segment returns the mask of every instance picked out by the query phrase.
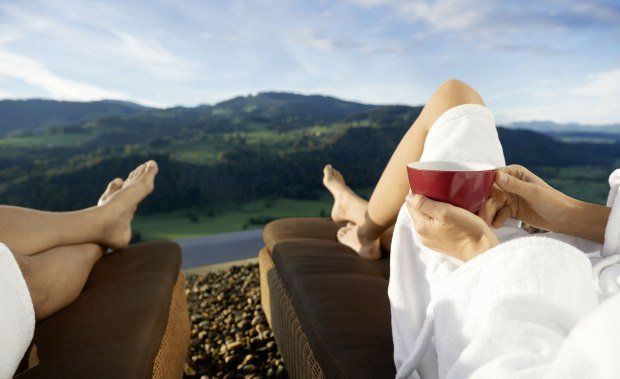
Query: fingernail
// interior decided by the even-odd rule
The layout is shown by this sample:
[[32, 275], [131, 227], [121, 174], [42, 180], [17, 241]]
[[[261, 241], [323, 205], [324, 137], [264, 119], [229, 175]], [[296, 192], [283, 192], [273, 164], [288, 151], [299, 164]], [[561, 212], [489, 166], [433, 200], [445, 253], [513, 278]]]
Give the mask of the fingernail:
[[421, 204], [422, 198], [422, 196], [417, 194], [415, 195], [411, 194], [407, 196], [408, 203], [409, 202], [415, 209], [419, 209]]
[[499, 181], [500, 183], [505, 184], [508, 182], [508, 178], [506, 174], [501, 171], [498, 171]]
[[414, 195], [412, 194], [408, 194], [406, 197], [406, 201], [411, 205], [415, 205], [414, 199]]

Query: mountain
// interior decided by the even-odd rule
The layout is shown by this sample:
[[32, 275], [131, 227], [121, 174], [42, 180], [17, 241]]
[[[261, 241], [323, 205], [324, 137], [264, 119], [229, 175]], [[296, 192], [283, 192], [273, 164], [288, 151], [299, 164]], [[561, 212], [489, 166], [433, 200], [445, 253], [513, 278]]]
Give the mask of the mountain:
[[150, 109], [134, 103], [114, 100], [106, 100], [91, 102], [77, 102], [34, 99], [28, 100], [0, 100], [0, 137], [16, 132], [21, 133], [35, 132], [54, 127], [77, 124], [96, 118], [115, 116], [124, 116], [143, 112]]
[[235, 115], [247, 122], [268, 122], [280, 129], [297, 128], [320, 124], [337, 122], [353, 115], [375, 108], [376, 106], [345, 101], [331, 97], [318, 95], [303, 95], [279, 92], [264, 92], [254, 96], [237, 97], [217, 104], [212, 108], [213, 115]]
[[620, 134], [620, 124], [596, 125], [590, 125], [575, 123], [566, 123], [562, 124], [549, 121], [531, 121], [527, 122], [514, 122], [505, 126], [512, 129], [522, 129], [531, 130], [543, 133], [557, 133], [572, 132], [595, 133], [607, 133]]
[[[376, 106], [345, 101], [331, 97], [316, 95], [304, 95], [276, 92], [266, 92], [255, 95], [241, 96], [212, 105], [202, 105], [194, 107], [176, 107], [164, 109], [140, 107], [123, 107], [120, 111], [95, 114], [86, 115], [81, 119], [77, 117], [61, 119], [58, 115], [64, 114], [66, 109], [58, 106], [53, 115], [32, 111], [37, 117], [38, 124], [33, 122], [27, 126], [22, 123], [13, 123], [20, 126], [20, 132], [43, 130], [51, 124], [67, 132], [78, 133], [87, 133], [104, 138], [109, 142], [118, 142], [119, 138], [127, 142], [141, 142], [144, 138], [184, 140], [193, 138], [198, 134], [210, 133], [247, 132], [262, 130], [281, 132], [287, 132], [317, 125], [324, 125], [342, 121], [361, 113], [372, 111]], [[98, 103], [78, 103], [98, 107]], [[19, 112], [23, 117], [26, 112]], [[47, 104], [51, 109], [53, 104]], [[65, 126], [59, 126], [63, 121]]]
[[589, 125], [574, 123], [561, 124], [548, 121], [531, 121], [529, 122], [515, 122], [506, 126], [511, 129], [519, 129], [530, 130], [546, 134], [567, 142], [600, 142], [607, 143], [620, 141], [620, 124], [596, 125]]
[[[157, 159], [160, 169], [156, 191], [140, 209], [153, 212], [193, 208], [213, 209], [222, 205], [272, 197], [315, 198], [324, 192], [321, 180], [322, 167], [329, 162], [342, 171], [353, 188], [373, 187], [397, 144], [421, 111], [422, 107], [398, 106], [381, 106], [353, 103], [329, 97], [268, 92], [255, 95], [238, 97], [213, 105], [159, 109], [107, 102], [106, 106], [121, 107], [126, 114], [89, 116], [83, 111], [84, 121], [75, 121], [65, 126], [39, 127], [28, 133], [0, 138], [0, 198], [4, 203], [50, 210], [67, 210], [90, 206], [110, 178], [123, 175], [144, 159]], [[508, 163], [519, 163], [544, 174], [543, 179], [559, 179], [554, 184], [564, 188], [589, 189], [584, 198], [600, 200], [606, 195], [606, 177], [612, 168], [620, 166], [620, 141], [608, 143], [565, 143], [554, 137], [529, 130], [498, 128]], [[589, 183], [601, 183], [602, 187], [592, 187]], [[57, 110], [59, 117], [68, 118]]]

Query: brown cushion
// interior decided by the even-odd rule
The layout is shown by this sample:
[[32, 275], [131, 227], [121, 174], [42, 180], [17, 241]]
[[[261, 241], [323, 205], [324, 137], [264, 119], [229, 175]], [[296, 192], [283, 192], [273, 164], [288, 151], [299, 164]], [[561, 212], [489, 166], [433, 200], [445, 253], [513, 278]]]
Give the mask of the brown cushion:
[[40, 361], [36, 365], [18, 375], [19, 378], [150, 378], [153, 370], [153, 364], [161, 343], [168, 317], [172, 292], [181, 266], [180, 249], [175, 243], [163, 241], [134, 245], [125, 250], [105, 256], [96, 264], [81, 295], [69, 306], [36, 325], [30, 361]]
[[273, 251], [274, 245], [279, 242], [288, 241], [296, 239], [315, 239], [337, 241], [336, 234], [340, 226], [339, 224], [335, 223], [329, 218], [286, 218], [273, 221], [266, 225], [263, 231], [263, 238], [266, 246], [269, 251]]
[[327, 219], [297, 219], [293, 222], [284, 219], [270, 224], [264, 229], [273, 248], [271, 252], [275, 265], [290, 295], [302, 328], [315, 355], [327, 378], [380, 378], [393, 377], [395, 373], [390, 318], [390, 310], [387, 290], [389, 275], [389, 260], [369, 261], [359, 257], [350, 249], [334, 241], [338, 226]]

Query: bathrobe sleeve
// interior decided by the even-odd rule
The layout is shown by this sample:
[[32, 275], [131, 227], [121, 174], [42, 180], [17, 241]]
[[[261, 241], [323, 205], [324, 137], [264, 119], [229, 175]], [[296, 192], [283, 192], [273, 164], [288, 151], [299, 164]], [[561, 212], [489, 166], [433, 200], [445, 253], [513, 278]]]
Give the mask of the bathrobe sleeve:
[[605, 233], [605, 238], [602, 250], [601, 255], [605, 257], [615, 254], [620, 254], [620, 197], [619, 193], [620, 185], [620, 168], [611, 174], [609, 179], [610, 189], [607, 204], [607, 206], [613, 208], [609, 218]]
[[620, 196], [619, 192], [620, 186], [620, 169], [614, 171], [609, 177], [610, 190], [607, 203], [607, 207], [611, 207], [611, 212], [606, 227], [604, 241], [601, 251], [601, 259], [594, 264], [593, 272], [599, 293], [602, 299], [612, 296], [620, 291]]
[[581, 251], [563, 242], [544, 237], [526, 237], [507, 242], [475, 258], [455, 272], [439, 291], [434, 306], [434, 326], [440, 378], [615, 378], [620, 372], [620, 343], [615, 336], [620, 335], [620, 297], [614, 296], [598, 306], [598, 296], [590, 262]]
[[35, 318], [34, 310], [27, 286], [20, 269], [11, 252], [4, 244], [0, 243], [0, 379], [12, 378], [33, 337]]

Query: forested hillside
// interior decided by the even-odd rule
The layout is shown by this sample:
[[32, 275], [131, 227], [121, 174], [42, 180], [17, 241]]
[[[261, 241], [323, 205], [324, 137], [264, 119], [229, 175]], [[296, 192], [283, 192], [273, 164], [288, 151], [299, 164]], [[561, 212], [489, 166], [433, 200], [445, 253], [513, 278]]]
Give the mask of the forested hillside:
[[[347, 102], [323, 96], [308, 96], [280, 93], [266, 93], [253, 96], [239, 97], [216, 105], [191, 108], [143, 109], [125, 114], [98, 116], [49, 128], [33, 124], [23, 128], [30, 133], [0, 139], [0, 202], [52, 210], [67, 210], [93, 205], [110, 178], [124, 175], [138, 163], [150, 158], [156, 159], [160, 166], [156, 191], [141, 208], [141, 212], [158, 212], [190, 208], [208, 209], [228, 201], [243, 202], [264, 198], [314, 199], [324, 192], [321, 182], [322, 166], [329, 161], [346, 174], [349, 184], [356, 188], [366, 188], [374, 185], [396, 144], [420, 112], [420, 107], [396, 106], [376, 106]], [[547, 178], [564, 189], [601, 201], [604, 197], [604, 180], [609, 170], [620, 165], [620, 144], [564, 143], [534, 131], [499, 129], [508, 163], [520, 163], [538, 170]], [[590, 190], [590, 184], [600, 182], [602, 186]], [[42, 124], [49, 123], [41, 116]]]
[[13, 133], [23, 134], [40, 131], [57, 126], [63, 126], [82, 123], [95, 118], [111, 116], [123, 116], [142, 112], [148, 108], [129, 102], [108, 100], [92, 102], [81, 102], [59, 101], [33, 99], [31, 100], [0, 100], [0, 137]]

